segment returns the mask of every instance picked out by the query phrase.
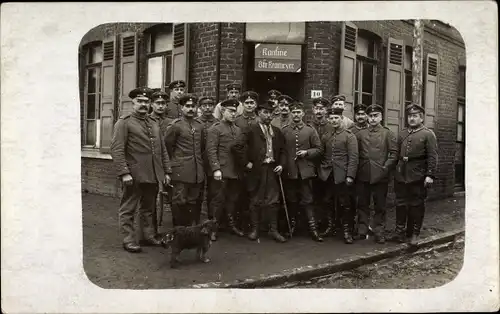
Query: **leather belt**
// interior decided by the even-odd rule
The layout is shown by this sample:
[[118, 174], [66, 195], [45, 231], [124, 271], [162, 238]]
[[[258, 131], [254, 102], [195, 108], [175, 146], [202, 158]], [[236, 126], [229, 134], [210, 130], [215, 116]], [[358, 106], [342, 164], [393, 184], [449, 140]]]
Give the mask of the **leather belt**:
[[400, 161], [401, 159], [402, 161], [407, 162], [417, 160], [423, 160], [427, 159], [427, 156], [425, 155], [421, 155], [423, 156], [411, 157], [406, 156], [400, 157]]

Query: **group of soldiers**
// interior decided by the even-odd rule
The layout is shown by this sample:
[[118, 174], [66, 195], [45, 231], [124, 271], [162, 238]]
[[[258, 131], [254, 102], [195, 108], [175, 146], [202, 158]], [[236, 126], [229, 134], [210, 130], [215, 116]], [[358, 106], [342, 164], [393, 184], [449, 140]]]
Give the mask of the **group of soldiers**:
[[[427, 189], [434, 183], [437, 166], [437, 142], [434, 133], [422, 124], [426, 110], [417, 104], [407, 105], [408, 128], [400, 131], [398, 137], [382, 123], [383, 108], [376, 104], [367, 106], [360, 104], [354, 107], [354, 122], [344, 115], [345, 97], [340, 94], [329, 99], [323, 97], [312, 99], [313, 120], [309, 123], [304, 122], [305, 111], [304, 104], [272, 89], [264, 100], [254, 91], [241, 92], [240, 84], [227, 84], [227, 98], [216, 105], [215, 98], [185, 93], [186, 82], [176, 81], [169, 85], [170, 95], [165, 92], [144, 87], [134, 89], [128, 94], [133, 103], [133, 112], [119, 118], [115, 125], [111, 148], [113, 159], [124, 187], [119, 210], [119, 223], [125, 251], [141, 252], [141, 245], [160, 245], [152, 220], [158, 192], [169, 188], [173, 226], [189, 226], [200, 222], [202, 203], [206, 198], [208, 218], [226, 222], [228, 231], [239, 236], [247, 235], [250, 240], [257, 240], [262, 229], [267, 229], [269, 236], [278, 242], [285, 242], [301, 230], [307, 230], [315, 241], [322, 242], [324, 237], [336, 235], [339, 230], [346, 244], [367, 238], [368, 232], [374, 232], [376, 243], [385, 243], [386, 203], [389, 181], [394, 172], [394, 188], [396, 195], [396, 227], [389, 240], [414, 243], [418, 238], [424, 217]], [[134, 219], [137, 210], [143, 227], [144, 243], [135, 240]], [[372, 225], [370, 218], [372, 196], [374, 213]], [[320, 232], [320, 222], [325, 232]], [[212, 240], [218, 240], [215, 233]]]

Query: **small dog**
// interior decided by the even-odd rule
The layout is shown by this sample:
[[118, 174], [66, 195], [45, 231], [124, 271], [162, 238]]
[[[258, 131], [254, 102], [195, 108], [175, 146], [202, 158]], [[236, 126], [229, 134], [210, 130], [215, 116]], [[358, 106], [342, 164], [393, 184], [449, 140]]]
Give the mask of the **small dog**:
[[211, 245], [211, 238], [217, 229], [217, 223], [215, 219], [213, 220], [206, 220], [201, 224], [193, 226], [178, 226], [173, 228], [172, 231], [165, 233], [160, 240], [162, 246], [167, 249], [171, 247], [171, 259], [170, 264], [171, 268], [176, 268], [180, 263], [178, 257], [181, 252], [186, 249], [197, 249], [197, 258], [204, 263], [210, 262], [210, 259], [206, 255]]

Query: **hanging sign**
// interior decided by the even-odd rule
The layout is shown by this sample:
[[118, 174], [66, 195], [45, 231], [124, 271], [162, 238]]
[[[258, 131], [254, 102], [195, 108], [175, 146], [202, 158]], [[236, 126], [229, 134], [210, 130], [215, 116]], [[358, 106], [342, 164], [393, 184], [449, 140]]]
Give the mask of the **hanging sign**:
[[311, 90], [311, 97], [312, 99], [317, 98], [323, 97], [322, 96], [322, 90]]
[[255, 65], [254, 70], [258, 72], [286, 72], [301, 73], [301, 45], [271, 44], [255, 44]]

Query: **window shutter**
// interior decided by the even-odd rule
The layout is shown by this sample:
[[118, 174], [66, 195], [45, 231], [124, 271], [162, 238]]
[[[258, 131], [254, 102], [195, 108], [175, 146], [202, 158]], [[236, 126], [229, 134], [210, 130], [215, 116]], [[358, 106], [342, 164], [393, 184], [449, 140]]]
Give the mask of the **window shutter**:
[[172, 65], [171, 77], [172, 81], [177, 80], [182, 80], [186, 82], [186, 91], [188, 88], [188, 72], [189, 66], [188, 62], [189, 36], [189, 28], [187, 23], [182, 23], [178, 24], [173, 24], [173, 36]]
[[436, 110], [438, 91], [438, 79], [437, 81], [439, 70], [439, 58], [437, 54], [428, 53], [426, 59], [426, 63], [425, 72], [426, 76], [425, 81], [425, 111], [426, 111], [424, 124], [430, 129], [434, 130], [436, 121]]
[[101, 114], [100, 151], [109, 154], [113, 130], [116, 87], [115, 81], [116, 71], [116, 45], [117, 41], [115, 36], [103, 40], [103, 57], [101, 75]]
[[404, 41], [392, 38], [389, 38], [388, 41], [386, 57], [387, 57], [386, 64], [385, 101], [385, 111], [384, 118], [386, 126], [397, 135], [403, 124], [404, 126], [403, 118], [404, 120], [404, 59], [405, 55], [404, 50]]
[[138, 46], [137, 41], [137, 35], [134, 33], [125, 33], [121, 35], [121, 39], [120, 52], [121, 50], [120, 59], [120, 116], [132, 112], [132, 101], [128, 96], [129, 92], [137, 87]]
[[342, 26], [341, 51], [340, 60], [339, 87], [339, 94], [346, 96], [344, 115], [350, 118], [353, 118], [354, 95], [356, 68], [357, 41], [358, 29], [356, 25], [350, 22], [344, 22]]

